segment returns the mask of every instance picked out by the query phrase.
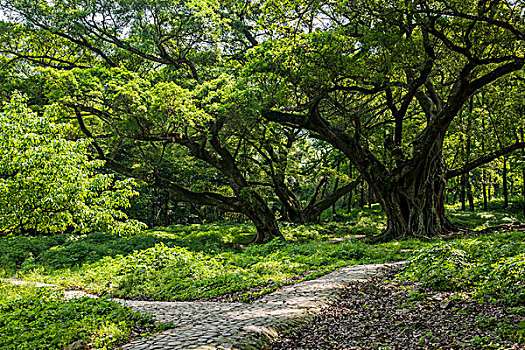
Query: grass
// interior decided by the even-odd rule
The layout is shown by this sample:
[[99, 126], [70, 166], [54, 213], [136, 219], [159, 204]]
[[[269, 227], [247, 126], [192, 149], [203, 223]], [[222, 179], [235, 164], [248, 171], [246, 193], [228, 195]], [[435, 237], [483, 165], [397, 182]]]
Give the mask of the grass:
[[[254, 232], [252, 225], [237, 224], [177, 225], [147, 231], [137, 236], [127, 237], [97, 233], [82, 236], [60, 235], [49, 237], [13, 237], [0, 239], [0, 266], [5, 276], [14, 276], [27, 280], [57, 284], [67, 288], [79, 288], [91, 293], [126, 298], [138, 298], [148, 300], [224, 300], [249, 301], [285, 285], [306, 279], [311, 279], [346, 265], [388, 262], [408, 259], [414, 251], [436, 244], [440, 241], [424, 241], [413, 239], [371, 245], [359, 239], [345, 239], [333, 243], [334, 238], [376, 234], [384, 225], [384, 218], [379, 212], [376, 205], [372, 209], [353, 213], [356, 220], [351, 226], [343, 222], [318, 225], [282, 225], [287, 242], [277, 241], [262, 245], [239, 248], [232, 243], [246, 243]], [[508, 221], [508, 212], [468, 213], [452, 211], [451, 215], [456, 222], [462, 220], [477, 228], [490, 217], [490, 225]], [[478, 239], [483, 241], [500, 242], [497, 235]], [[462, 241], [459, 237], [452, 242]]]
[[352, 225], [337, 223], [318, 225], [282, 225], [283, 232], [288, 241], [275, 241], [264, 245], [239, 248], [232, 243], [246, 243], [254, 233], [254, 226], [238, 224], [178, 225], [147, 231], [137, 236], [127, 237], [97, 233], [79, 236], [65, 234], [48, 237], [13, 237], [0, 239], [0, 268], [5, 276], [13, 276], [27, 280], [52, 283], [69, 288], [78, 288], [101, 295], [154, 300], [202, 300], [219, 299], [247, 301], [272, 291], [285, 284], [293, 283], [303, 279], [311, 279], [345, 265], [382, 262], [406, 259], [414, 247], [420, 243], [405, 241], [372, 246], [355, 239], [345, 239], [337, 243], [329, 241], [334, 238], [377, 233], [382, 225], [381, 221], [369, 217], [366, 212], [357, 213], [357, 222]]
[[28, 286], [16, 286], [0, 282], [0, 350], [21, 350], [62, 349], [75, 342], [82, 341], [92, 345], [94, 349], [113, 349], [125, 342], [132, 336], [143, 336], [162, 329], [163, 325], [154, 325], [152, 317], [137, 313], [119, 303], [105, 299], [78, 298], [67, 301], [63, 299], [62, 291], [51, 288], [39, 288]]
[[515, 222], [525, 222], [522, 209], [523, 207], [523, 203], [519, 201], [510, 201], [508, 209], [503, 209], [503, 200], [494, 200], [489, 203], [488, 211], [483, 211], [481, 208], [481, 202], [475, 201], [476, 210], [473, 212], [460, 210], [461, 206], [460, 204], [450, 205], [447, 206], [447, 214], [453, 223], [472, 230], [480, 230], [485, 228], [502, 224], [507, 224]]
[[[281, 285], [295, 282], [303, 278], [313, 278], [342, 266], [354, 264], [383, 262], [404, 259], [408, 257], [415, 242], [404, 241], [372, 246], [357, 240], [344, 240], [339, 243], [334, 243], [324, 240], [306, 240], [285, 242], [277, 240], [264, 245], [241, 248], [228, 247], [214, 243], [213, 239], [217, 226], [193, 227], [191, 236], [210, 237], [199, 249], [193, 244], [182, 245], [176, 238], [177, 232], [157, 231], [145, 233], [148, 242], [155, 243], [152, 247], [125, 254], [107, 256], [94, 262], [79, 263], [79, 265], [56, 269], [46, 264], [48, 254], [47, 250], [23, 265], [17, 272], [19, 277], [30, 280], [59, 284], [65, 287], [79, 287], [92, 293], [128, 298], [138, 298], [152, 300], [195, 300], [227, 297], [236, 300], [247, 301], [276, 289]], [[114, 241], [108, 241], [97, 247], [103, 250], [105, 246], [117, 246], [127, 247], [130, 242], [115, 242], [129, 239], [114, 237]], [[68, 244], [59, 248], [69, 264], [70, 258]], [[239, 230], [238, 225], [224, 225], [222, 231]], [[54, 255], [53, 263], [63, 265], [59, 255]], [[330, 234], [325, 231], [318, 231], [315, 235]], [[75, 241], [74, 247], [81, 245], [81, 241]], [[83, 239], [90, 241], [89, 235]], [[301, 233], [302, 229], [293, 228]], [[309, 232], [317, 232], [312, 228]]]

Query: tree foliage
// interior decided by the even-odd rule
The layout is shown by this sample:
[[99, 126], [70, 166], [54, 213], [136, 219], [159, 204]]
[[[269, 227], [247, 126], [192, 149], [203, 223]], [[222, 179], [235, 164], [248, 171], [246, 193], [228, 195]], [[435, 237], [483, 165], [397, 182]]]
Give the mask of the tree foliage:
[[121, 209], [129, 206], [129, 200], [136, 194], [134, 181], [129, 179], [117, 180], [114, 176], [100, 172], [103, 161], [90, 159], [87, 152], [89, 140], [72, 141], [64, 138], [68, 125], [59, 122], [60, 114], [56, 107], [50, 106], [41, 113], [36, 113], [27, 107], [25, 99], [16, 93], [0, 114], [0, 194], [0, 232], [4, 234], [9, 233], [26, 233], [30, 232], [48, 234], [69, 230], [83, 232], [98, 230], [126, 233], [138, 230], [141, 224], [128, 219]]
[[[63, 0], [53, 2], [1, 0], [7, 19], [0, 27], [4, 90], [19, 86], [30, 95], [30, 102], [41, 107], [55, 103], [77, 131], [91, 141], [93, 156], [105, 161], [106, 168], [125, 176], [138, 178], [169, 194], [170, 201], [190, 202], [197, 211], [203, 206], [211, 206], [222, 212], [240, 213], [256, 224], [259, 242], [280, 235], [275, 208], [279, 206], [282, 218], [294, 221], [311, 221], [356, 188], [355, 178], [338, 170], [355, 168], [388, 217], [388, 229], [385, 237], [434, 235], [456, 229], [445, 216], [444, 203], [446, 183], [460, 176], [463, 189], [472, 170], [525, 146], [516, 136], [523, 118], [512, 118], [493, 105], [504, 101], [525, 62], [523, 45], [525, 29], [522, 3], [510, 1], [475, 2], [431, 0], [393, 1], [311, 1], [294, 0], [238, 1], [168, 0], [159, 2], [127, 1]], [[494, 124], [487, 134], [482, 121], [489, 107], [504, 122]], [[477, 145], [472, 135], [488, 135], [485, 155], [472, 150]], [[329, 162], [318, 162], [315, 146], [327, 150]], [[463, 149], [461, 156], [451, 157], [449, 150]], [[190, 177], [181, 168], [197, 169]], [[306, 164], [316, 164], [305, 177]], [[507, 133], [498, 132], [501, 127], [514, 130]]]

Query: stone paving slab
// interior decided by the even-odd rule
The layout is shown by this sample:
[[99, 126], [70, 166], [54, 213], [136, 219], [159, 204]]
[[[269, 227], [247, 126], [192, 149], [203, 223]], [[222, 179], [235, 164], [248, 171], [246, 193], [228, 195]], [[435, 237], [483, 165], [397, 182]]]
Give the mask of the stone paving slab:
[[311, 315], [320, 310], [331, 300], [337, 297], [338, 292], [347, 282], [367, 279], [382, 267], [400, 264], [379, 264], [350, 266], [342, 268], [319, 278], [284, 287], [252, 303], [194, 302], [161, 302], [139, 301], [121, 301], [141, 312], [154, 314], [156, 321], [171, 323], [176, 327], [145, 339], [139, 339], [123, 346], [121, 350], [148, 350], [193, 349], [206, 350], [225, 349], [260, 350], [265, 348], [265, 344], [278, 336], [279, 332], [292, 328], [307, 320]]

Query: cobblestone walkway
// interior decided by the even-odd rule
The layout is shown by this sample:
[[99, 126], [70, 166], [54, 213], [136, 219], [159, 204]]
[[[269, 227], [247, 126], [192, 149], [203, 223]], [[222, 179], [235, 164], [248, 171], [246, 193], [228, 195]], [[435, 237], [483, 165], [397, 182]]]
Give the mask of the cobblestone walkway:
[[[403, 262], [390, 264], [358, 265], [345, 267], [314, 280], [306, 281], [293, 285], [286, 286], [251, 303], [199, 302], [165, 302], [117, 300], [140, 312], [153, 314], [156, 321], [174, 324], [175, 328], [154, 335], [146, 339], [138, 339], [123, 346], [121, 350], [174, 350], [178, 349], [191, 350], [262, 350], [269, 341], [276, 338], [281, 331], [288, 330], [307, 320], [312, 314], [326, 306], [329, 301], [337, 297], [338, 292], [347, 282], [367, 279], [380, 268], [401, 264]], [[50, 284], [29, 282], [12, 279], [2, 279], [3, 281], [15, 284], [29, 284], [38, 287], [57, 287]], [[97, 297], [80, 291], [65, 291], [66, 299], [84, 296]]]
[[252, 303], [190, 302], [165, 302], [125, 301], [126, 304], [141, 312], [153, 313], [157, 321], [173, 323], [176, 327], [145, 339], [137, 340], [123, 346], [122, 350], [136, 350], [207, 349], [233, 349], [260, 350], [281, 331], [294, 327], [305, 320], [313, 313], [321, 309], [331, 299], [335, 298], [338, 290], [347, 282], [367, 279], [381, 267], [394, 265], [392, 264], [376, 264], [374, 265], [361, 265], [345, 267], [317, 279], [287, 286]]

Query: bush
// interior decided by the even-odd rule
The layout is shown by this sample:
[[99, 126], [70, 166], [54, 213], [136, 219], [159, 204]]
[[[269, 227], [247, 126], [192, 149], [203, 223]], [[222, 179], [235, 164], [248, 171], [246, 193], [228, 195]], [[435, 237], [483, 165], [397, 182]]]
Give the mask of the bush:
[[27, 259], [50, 270], [79, 267], [87, 263], [93, 263], [107, 256], [127, 255], [135, 251], [150, 248], [161, 242], [170, 245], [176, 244], [178, 240], [145, 234], [128, 237], [122, 237], [116, 234], [95, 232], [86, 235], [64, 234], [42, 237], [13, 236], [0, 239], [0, 268], [12, 275], [25, 264]]
[[427, 286], [439, 290], [452, 290], [463, 289], [468, 284], [468, 271], [471, 266], [467, 252], [461, 249], [455, 244], [444, 243], [435, 245], [429, 248], [425, 248], [417, 252], [414, 256], [409, 259], [406, 268], [401, 276], [412, 280], [416, 280], [423, 283]]
[[62, 234], [46, 237], [7, 237], [0, 240], [0, 268], [8, 272], [13, 272], [20, 268], [26, 259], [33, 259], [38, 263], [40, 254], [54, 246], [64, 244], [70, 235]]
[[496, 300], [505, 301], [514, 304], [525, 304], [525, 255], [523, 243], [509, 240], [513, 236], [506, 236], [506, 241], [500, 237], [495, 239], [495, 244], [485, 240], [467, 240], [454, 243], [439, 243], [419, 250], [410, 258], [404, 270], [399, 274], [400, 278], [419, 282], [430, 288], [447, 291], [460, 291], [469, 289], [475, 293], [478, 297], [491, 296]]
[[0, 190], [0, 233], [17, 234], [31, 233], [36, 234], [54, 234], [70, 230], [84, 233], [97, 229], [111, 232], [128, 233], [141, 231], [144, 225], [134, 220], [129, 220], [121, 208], [130, 207], [129, 199], [138, 194], [135, 189], [138, 185], [133, 179], [119, 180], [112, 175], [100, 172], [104, 161], [91, 159], [88, 155], [89, 140], [72, 141], [65, 138], [63, 133], [64, 125], [59, 124], [60, 112], [56, 106], [45, 107], [42, 114], [36, 113], [26, 106], [26, 99], [15, 93], [10, 102], [5, 104], [0, 112], [0, 129], [2, 133], [0, 140]]

